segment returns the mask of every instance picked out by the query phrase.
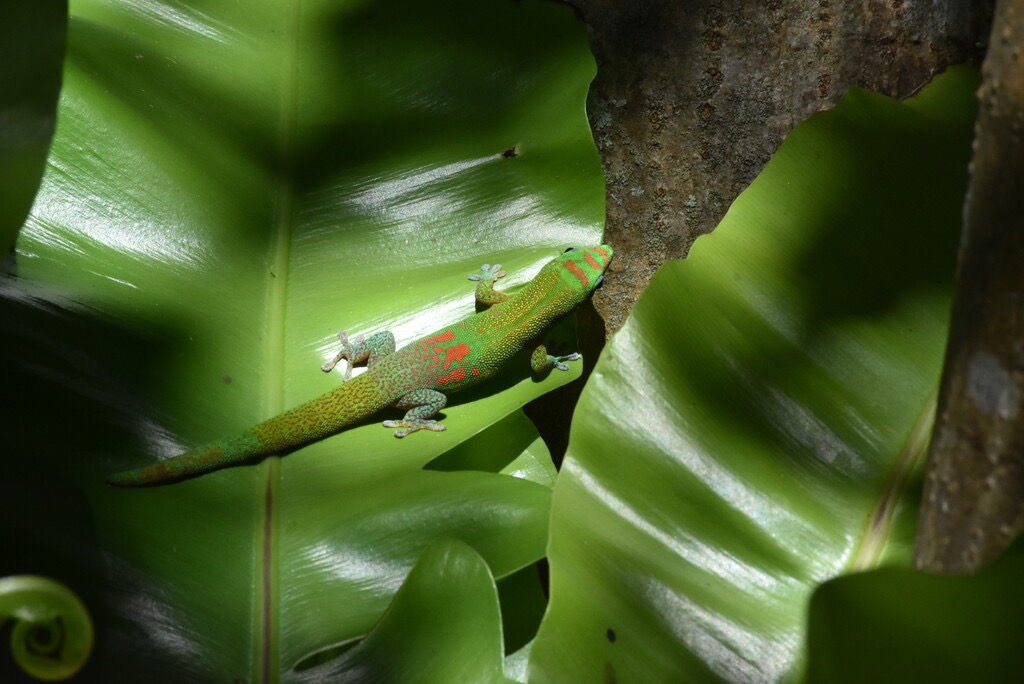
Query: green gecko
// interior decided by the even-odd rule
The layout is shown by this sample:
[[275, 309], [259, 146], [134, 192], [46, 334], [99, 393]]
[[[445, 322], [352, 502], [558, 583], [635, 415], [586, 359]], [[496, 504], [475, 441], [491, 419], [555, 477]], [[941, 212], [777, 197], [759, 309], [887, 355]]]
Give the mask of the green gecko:
[[[395, 338], [389, 330], [350, 340], [345, 332], [338, 333], [342, 350], [321, 369], [329, 373], [342, 358], [348, 361], [341, 387], [253, 427], [239, 435], [207, 445], [148, 466], [111, 475], [106, 482], [121, 486], [150, 486], [180, 481], [228, 466], [249, 462], [266, 456], [285, 453], [333, 435], [391, 406], [408, 411], [401, 420], [384, 420], [384, 427], [398, 428], [394, 434], [400, 438], [419, 430], [444, 431], [445, 427], [432, 418], [447, 405], [447, 395], [486, 380], [555, 321], [575, 309], [598, 286], [613, 255], [611, 246], [603, 245], [579, 249], [571, 248], [545, 265], [520, 291], [512, 295], [494, 289], [495, 282], [505, 274], [499, 265], [484, 265], [481, 273], [469, 277], [477, 282], [475, 297], [482, 311], [411, 343], [395, 352]], [[579, 355], [551, 356], [540, 342], [531, 354], [531, 367], [537, 374], [553, 369], [568, 370], [567, 361], [580, 359]], [[367, 362], [367, 371], [351, 379], [352, 364]]]

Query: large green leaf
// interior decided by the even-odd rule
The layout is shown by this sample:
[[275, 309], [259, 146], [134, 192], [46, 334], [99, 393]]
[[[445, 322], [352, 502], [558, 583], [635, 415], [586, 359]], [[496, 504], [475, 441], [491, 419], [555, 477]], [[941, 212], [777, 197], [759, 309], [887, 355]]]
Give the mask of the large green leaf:
[[389, 684], [399, 682], [464, 682], [476, 684], [505, 684], [498, 596], [493, 578], [486, 563], [474, 550], [461, 542], [440, 540], [427, 549], [408, 577], [381, 621], [361, 643], [329, 666], [309, 671], [304, 678], [311, 682], [348, 682]]
[[[4, 284], [4, 375], [17, 389], [18, 405], [4, 416], [4, 515], [15, 557], [0, 564], [0, 573], [31, 572], [58, 577], [81, 595], [96, 617], [98, 651], [84, 677], [154, 681], [272, 681], [300, 676], [292, 669], [324, 649], [361, 637], [374, 624], [422, 551], [437, 537], [457, 537], [474, 548], [500, 578], [544, 555], [552, 470], [519, 406], [578, 375], [578, 368], [534, 382], [525, 360], [505, 377], [453, 401], [444, 413], [449, 430], [397, 440], [373, 422], [295, 453], [161, 489], [130, 491], [107, 488], [102, 476], [229, 433], [338, 386], [339, 378], [317, 370], [333, 353], [338, 327], [357, 333], [391, 328], [401, 343], [473, 311], [471, 274], [484, 262], [502, 261], [512, 288], [568, 244], [599, 242], [604, 188], [583, 105], [594, 67], [583, 28], [569, 9], [551, 3], [397, 2], [80, 1], [73, 3], [59, 126], [37, 204], [18, 242], [17, 280]], [[40, 515], [38, 501], [58, 501]]]
[[759, 178], [738, 198], [714, 234], [698, 239], [687, 261], [665, 264], [599, 361], [576, 410], [567, 458], [555, 489], [550, 548], [551, 604], [531, 653], [531, 681], [744, 682], [797, 678], [802, 667], [803, 618], [811, 590], [822, 581], [845, 571], [906, 562], [914, 530], [919, 470], [930, 428], [947, 331], [952, 280], [975, 108], [975, 74], [955, 69], [903, 104], [861, 91], [850, 91], [833, 111], [811, 118], [790, 135]]

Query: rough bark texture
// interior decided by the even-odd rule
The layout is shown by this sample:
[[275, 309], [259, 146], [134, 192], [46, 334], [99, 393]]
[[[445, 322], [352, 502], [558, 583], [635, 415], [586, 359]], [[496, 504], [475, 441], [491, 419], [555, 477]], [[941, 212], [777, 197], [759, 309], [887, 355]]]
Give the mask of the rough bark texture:
[[611, 334], [618, 329], [661, 262], [685, 256], [696, 236], [713, 230], [737, 195], [756, 177], [791, 128], [814, 113], [833, 106], [849, 86], [861, 86], [899, 99], [913, 93], [951, 63], [980, 62], [991, 16], [991, 1], [947, 0], [918, 1], [880, 0], [577, 0], [571, 3], [590, 28], [599, 73], [590, 93], [589, 116], [603, 161], [607, 190], [607, 240], [617, 248], [611, 276], [596, 301]]
[[926, 570], [950, 573], [973, 572], [991, 561], [1024, 529], [1024, 237], [1024, 35], [1024, 0], [999, 0], [979, 96], [979, 113], [958, 268], [957, 285], [950, 335], [918, 531], [917, 565]]

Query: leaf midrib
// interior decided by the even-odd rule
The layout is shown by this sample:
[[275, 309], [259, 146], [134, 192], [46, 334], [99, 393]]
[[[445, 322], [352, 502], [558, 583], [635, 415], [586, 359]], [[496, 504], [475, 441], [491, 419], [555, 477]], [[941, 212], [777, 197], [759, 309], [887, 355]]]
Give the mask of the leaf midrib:
[[[294, 187], [299, 97], [299, 53], [302, 0], [291, 3], [285, 31], [285, 54], [282, 62], [277, 145], [278, 164], [276, 177], [270, 180], [275, 191], [269, 261], [270, 271], [267, 275], [266, 311], [263, 356], [264, 375], [262, 413], [265, 419], [284, 411], [287, 296], [291, 251], [294, 233], [295, 202]], [[280, 617], [277, 524], [277, 501], [280, 461], [277, 456], [264, 460], [261, 527], [257, 542], [261, 550], [259, 557], [259, 573], [254, 604], [260, 610], [256, 623], [259, 627], [254, 646], [254, 671], [259, 672], [258, 681], [269, 684], [279, 681], [280, 666], [279, 621]]]

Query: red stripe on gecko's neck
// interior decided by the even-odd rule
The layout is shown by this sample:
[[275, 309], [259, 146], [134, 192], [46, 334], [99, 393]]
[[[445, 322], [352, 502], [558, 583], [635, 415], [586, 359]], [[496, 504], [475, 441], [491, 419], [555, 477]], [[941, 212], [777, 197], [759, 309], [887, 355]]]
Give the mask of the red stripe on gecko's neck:
[[588, 252], [585, 255], [585, 259], [590, 266], [596, 270], [601, 271], [601, 266], [593, 256]]
[[575, 263], [566, 261], [565, 265], [580, 281], [583, 286], [586, 287], [588, 286], [589, 282], [585, 273]]

